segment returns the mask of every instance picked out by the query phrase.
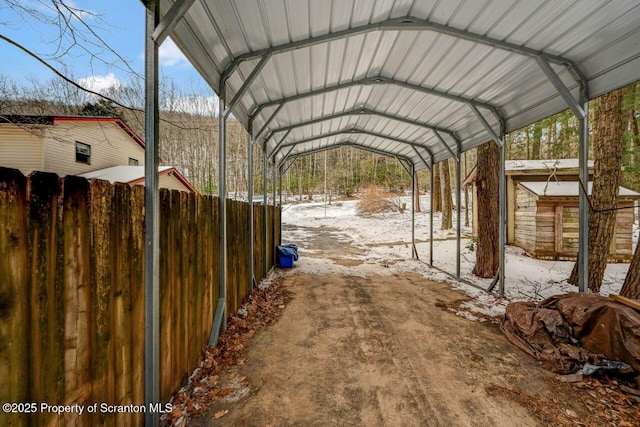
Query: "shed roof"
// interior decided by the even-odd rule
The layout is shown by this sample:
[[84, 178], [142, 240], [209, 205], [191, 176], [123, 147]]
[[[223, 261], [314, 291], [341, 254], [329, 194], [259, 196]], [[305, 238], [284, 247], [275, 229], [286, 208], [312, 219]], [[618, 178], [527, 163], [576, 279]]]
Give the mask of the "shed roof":
[[[115, 166], [81, 174], [80, 176], [89, 179], [94, 179], [105, 180], [114, 183], [118, 182], [130, 184], [137, 184], [145, 181], [145, 166], [134, 166], [122, 165], [120, 166]], [[158, 169], [159, 175], [174, 173], [175, 177], [191, 191], [197, 194], [197, 191], [189, 181], [173, 166], [159, 166]]]
[[[552, 181], [550, 182], [520, 182], [519, 185], [530, 192], [534, 195], [540, 197], [573, 197], [577, 198], [579, 194], [579, 182], [575, 181]], [[634, 191], [621, 186], [620, 185], [618, 196], [622, 198], [631, 198], [636, 199], [640, 198], [640, 194]], [[593, 182], [588, 182], [588, 194], [591, 195], [593, 184]]]
[[[553, 171], [560, 171], [573, 170], [577, 173], [579, 165], [579, 159], [575, 158], [570, 159], [538, 160], [505, 160], [505, 173], [513, 175], [517, 174], [518, 172], [529, 173], [533, 173], [540, 172], [549, 173]], [[591, 159], [588, 163], [588, 168], [593, 170], [594, 163]]]
[[[574, 174], [578, 178], [579, 159], [557, 159], [553, 160], [505, 160], [505, 174], [513, 176], [522, 175], [522, 176], [541, 175], [547, 176], [552, 174], [559, 175], [570, 175]], [[467, 186], [471, 185], [475, 182], [477, 175], [477, 165], [472, 168], [470, 173], [463, 180], [462, 185]], [[595, 163], [590, 159], [588, 162], [588, 170], [591, 175]]]
[[[231, 107], [231, 111], [279, 162], [283, 157], [324, 149], [340, 144], [365, 146], [409, 159], [419, 169], [426, 167], [432, 153], [436, 162], [453, 155], [458, 147], [465, 151], [492, 139], [491, 132], [512, 131], [567, 108], [568, 95], [578, 101], [581, 84], [588, 82], [588, 98], [592, 98], [640, 79], [640, 3], [635, 0], [532, 0], [524, 1], [502, 0], [305, 0], [160, 0], [161, 17], [174, 17], [188, 6], [185, 16], [173, 27], [162, 21], [156, 34], [165, 30], [208, 83]], [[485, 121], [492, 127], [489, 131], [481, 122]], [[341, 133], [350, 134], [347, 142]]]

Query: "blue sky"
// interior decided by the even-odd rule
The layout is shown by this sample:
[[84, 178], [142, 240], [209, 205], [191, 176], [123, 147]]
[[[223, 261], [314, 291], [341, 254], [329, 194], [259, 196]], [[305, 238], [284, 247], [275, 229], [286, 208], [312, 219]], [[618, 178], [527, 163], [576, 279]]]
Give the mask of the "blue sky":
[[[99, 57], [93, 60], [89, 54], [76, 47], [57, 58], [50, 57], [57, 51], [56, 41], [59, 35], [57, 26], [43, 23], [23, 13], [22, 16], [8, 5], [14, 1], [0, 0], [0, 34], [10, 38], [43, 57], [48, 58], [48, 62], [60, 69], [67, 67], [69, 72], [76, 80], [99, 89], [118, 82], [126, 82], [131, 80], [133, 74], [127, 68], [127, 63], [137, 73], [143, 73], [144, 33], [144, 8], [140, 0], [64, 0], [66, 4], [91, 13], [83, 16], [83, 21], [119, 55], [126, 59], [126, 64], [107, 49], [83, 44]], [[0, 39], [0, 73], [19, 83], [25, 83], [28, 77], [34, 77], [45, 82], [55, 75], [44, 66], [15, 47]], [[160, 65], [161, 75], [169, 77], [178, 82], [191, 81], [204, 86], [203, 80], [169, 39], [160, 47]], [[18, 0], [19, 3], [34, 10], [46, 19], [50, 19], [56, 16], [51, 9], [51, 2], [47, 0]], [[83, 25], [76, 19], [72, 20], [77, 25]]]

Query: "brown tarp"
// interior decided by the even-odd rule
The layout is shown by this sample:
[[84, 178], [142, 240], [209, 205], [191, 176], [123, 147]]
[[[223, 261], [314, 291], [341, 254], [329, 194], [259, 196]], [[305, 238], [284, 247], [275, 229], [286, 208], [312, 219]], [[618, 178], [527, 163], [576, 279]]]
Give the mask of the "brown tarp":
[[532, 302], [517, 302], [509, 304], [506, 308], [505, 317], [501, 325], [501, 330], [510, 341], [540, 361], [542, 366], [554, 372], [565, 374], [575, 372], [585, 363], [598, 364], [603, 358], [624, 362], [630, 365], [636, 372], [640, 372], [640, 312], [607, 297], [591, 294], [570, 293], [549, 298], [537, 304]]

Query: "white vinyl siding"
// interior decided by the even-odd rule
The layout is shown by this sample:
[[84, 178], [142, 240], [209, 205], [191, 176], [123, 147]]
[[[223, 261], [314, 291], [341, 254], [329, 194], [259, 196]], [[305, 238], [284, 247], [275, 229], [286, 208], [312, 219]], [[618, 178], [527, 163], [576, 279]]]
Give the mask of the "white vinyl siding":
[[166, 188], [172, 190], [177, 190], [191, 192], [191, 190], [187, 187], [177, 178], [174, 175], [164, 174], [159, 176], [159, 188]]
[[5, 167], [19, 169], [25, 176], [34, 171], [44, 169], [42, 127], [24, 128], [11, 124], [2, 124], [0, 127], [0, 166]]
[[[125, 132], [117, 123], [111, 122], [87, 121], [64, 121], [58, 120], [53, 127], [47, 128], [44, 147], [45, 162], [44, 169], [49, 172], [54, 172], [61, 176], [75, 175], [119, 165], [129, 165], [129, 158], [139, 159], [140, 165], [144, 165], [144, 149]], [[86, 144], [91, 145], [91, 157], [90, 164], [86, 164], [76, 161], [76, 141]]]

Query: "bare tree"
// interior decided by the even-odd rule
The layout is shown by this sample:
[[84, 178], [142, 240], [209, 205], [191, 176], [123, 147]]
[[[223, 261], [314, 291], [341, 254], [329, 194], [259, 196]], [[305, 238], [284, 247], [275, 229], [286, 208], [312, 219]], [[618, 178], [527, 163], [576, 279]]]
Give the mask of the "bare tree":
[[431, 196], [433, 199], [433, 211], [438, 212], [442, 211], [442, 189], [439, 163], [437, 163], [433, 166], [434, 182], [434, 188], [431, 189]]
[[442, 184], [443, 182], [442, 191], [442, 215], [441, 230], [452, 229], [452, 196], [451, 181], [449, 163], [449, 158], [441, 162]]
[[495, 276], [499, 266], [499, 205], [498, 196], [499, 178], [498, 169], [500, 150], [496, 144], [488, 142], [478, 148], [477, 171], [476, 185], [477, 189], [478, 215], [478, 246], [476, 254], [476, 263], [473, 270], [473, 274], [479, 277], [488, 278]]
[[640, 243], [637, 246], [628, 271], [622, 288], [620, 292], [620, 295], [633, 299], [640, 299]]
[[[590, 197], [592, 209], [589, 216], [589, 226], [588, 265], [589, 275], [588, 280], [589, 288], [594, 292], [599, 292], [606, 267], [615, 228], [618, 190], [620, 182], [620, 171], [622, 164], [622, 140], [624, 131], [622, 110], [623, 88], [601, 96], [597, 101], [597, 111], [593, 141], [594, 159], [594, 166], [593, 189]], [[568, 282], [578, 284], [578, 271], [577, 261]]]
[[419, 182], [418, 177], [418, 173], [414, 171], [414, 181], [415, 179], [414, 185], [414, 192], [415, 190], [414, 199], [414, 204], [415, 212], [421, 212], [420, 199]]

